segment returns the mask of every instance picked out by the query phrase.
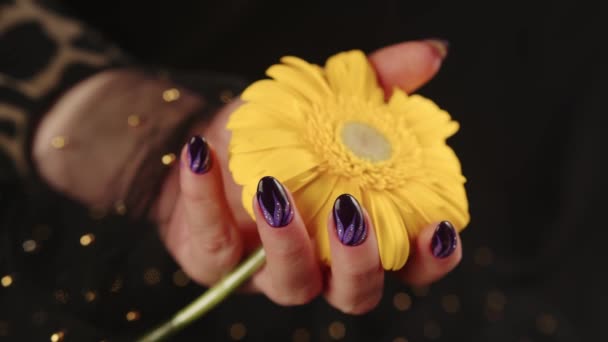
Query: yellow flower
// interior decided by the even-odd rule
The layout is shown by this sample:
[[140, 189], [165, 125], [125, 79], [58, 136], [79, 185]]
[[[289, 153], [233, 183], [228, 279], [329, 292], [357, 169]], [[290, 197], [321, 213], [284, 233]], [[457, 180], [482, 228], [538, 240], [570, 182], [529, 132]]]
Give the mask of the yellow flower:
[[291, 191], [309, 232], [316, 242], [320, 258], [330, 264], [330, 252], [326, 224], [335, 199], [343, 193], [349, 193], [361, 201], [374, 223], [382, 265], [388, 271], [402, 268], [409, 255], [411, 241], [425, 225], [435, 221], [450, 220], [460, 231], [469, 221], [468, 206], [459, 159], [444, 141], [458, 130], [458, 124], [444, 111], [428, 99], [418, 95], [408, 95], [396, 88], [388, 103], [366, 56], [360, 51], [349, 51], [330, 57], [323, 68], [294, 57], [283, 57], [280, 64], [268, 68], [267, 75], [273, 78], [255, 82], [241, 95], [245, 103], [231, 115], [227, 128], [232, 132], [229, 167], [236, 182], [243, 186], [243, 204], [253, 218], [252, 200], [260, 177], [271, 175], [279, 180]]

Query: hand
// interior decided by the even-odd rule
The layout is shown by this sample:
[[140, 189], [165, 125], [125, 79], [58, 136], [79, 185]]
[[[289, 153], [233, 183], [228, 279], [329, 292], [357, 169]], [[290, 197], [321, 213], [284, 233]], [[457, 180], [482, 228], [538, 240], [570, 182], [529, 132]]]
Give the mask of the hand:
[[[292, 218], [286, 217], [279, 224], [283, 228], [274, 228], [264, 218], [257, 200], [253, 199], [257, 225], [247, 214], [241, 204], [241, 189], [234, 182], [227, 168], [229, 133], [225, 128], [229, 115], [242, 103], [237, 100], [221, 110], [209, 125], [196, 128], [193, 134], [201, 134], [209, 143], [208, 162], [197, 165], [199, 173], [193, 172], [190, 166], [191, 159], [188, 153], [204, 151], [198, 155], [206, 156], [207, 146], [202, 140], [194, 139], [190, 149], [186, 146], [181, 153], [180, 167], [175, 167], [162, 189], [156, 212], [162, 238], [168, 249], [187, 274], [199, 284], [210, 285], [232, 269], [243, 257], [262, 243], [267, 255], [266, 265], [251, 279], [248, 289], [263, 293], [276, 303], [283, 305], [295, 305], [307, 303], [322, 293], [330, 304], [346, 313], [361, 314], [373, 309], [381, 299], [385, 274], [381, 266], [373, 226], [364, 209], [360, 211], [368, 233], [367, 238], [358, 246], [345, 246], [338, 239], [333, 218], [327, 218], [333, 265], [328, 269], [320, 264], [296, 206]], [[394, 87], [399, 87], [410, 93], [431, 79], [439, 69], [446, 51], [439, 41], [419, 41], [394, 45], [374, 52], [369, 57], [388, 96]], [[458, 264], [461, 258], [461, 245], [457, 233], [447, 224], [436, 223], [426, 227], [412, 244], [412, 254], [404, 269], [396, 274], [406, 282], [413, 285], [428, 284], [444, 276]], [[289, 191], [273, 180], [265, 180], [266, 191], [275, 191], [285, 201], [294, 203]], [[351, 204], [352, 210], [359, 212], [347, 199], [343, 199], [345, 205]]]

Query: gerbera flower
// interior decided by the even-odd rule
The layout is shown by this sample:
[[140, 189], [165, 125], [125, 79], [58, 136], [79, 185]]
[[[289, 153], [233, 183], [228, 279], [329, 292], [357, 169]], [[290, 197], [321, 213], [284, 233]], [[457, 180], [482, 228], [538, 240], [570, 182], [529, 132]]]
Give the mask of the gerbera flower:
[[274, 176], [290, 190], [323, 262], [330, 263], [330, 252], [326, 225], [334, 200], [343, 193], [348, 193], [360, 200], [374, 224], [382, 265], [386, 270], [398, 270], [405, 264], [409, 254], [410, 242], [424, 226], [434, 221], [449, 220], [460, 230], [469, 223], [468, 205], [459, 160], [445, 140], [456, 132], [459, 126], [448, 114], [428, 99], [418, 95], [408, 95], [396, 88], [387, 103], [372, 67], [362, 51], [349, 51], [330, 57], [323, 68], [294, 57], [283, 57], [280, 64], [268, 68], [267, 73], [272, 79], [258, 81], [245, 90], [241, 97], [246, 103], [233, 113], [227, 126], [232, 132], [229, 167], [236, 182], [243, 186], [243, 204], [253, 218], [252, 201], [259, 179], [268, 175]]

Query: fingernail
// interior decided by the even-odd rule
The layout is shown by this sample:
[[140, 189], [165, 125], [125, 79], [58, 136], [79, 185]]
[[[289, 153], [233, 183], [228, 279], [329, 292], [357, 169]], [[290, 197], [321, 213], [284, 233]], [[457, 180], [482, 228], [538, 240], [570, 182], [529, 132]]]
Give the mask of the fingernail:
[[293, 208], [290, 202], [285, 189], [278, 180], [270, 176], [266, 176], [259, 181], [257, 191], [257, 200], [266, 221], [271, 227], [283, 227], [287, 225], [292, 221], [294, 214]]
[[438, 258], [445, 258], [449, 256], [453, 253], [457, 246], [457, 234], [455, 229], [452, 224], [448, 221], [442, 221], [437, 227], [432, 238], [431, 248], [434, 256]]
[[448, 41], [443, 39], [426, 39], [428, 40], [424, 40], [431, 46], [435, 52], [440, 58], [441, 59], [445, 59], [448, 53], [448, 50], [450, 45]]
[[211, 165], [211, 157], [210, 150], [208, 144], [205, 139], [200, 136], [196, 135], [191, 138], [188, 143], [188, 147], [189, 165], [191, 171], [197, 174], [201, 174], [206, 173], [210, 169]]
[[333, 216], [339, 240], [343, 245], [350, 246], [355, 246], [363, 243], [367, 236], [367, 229], [362, 210], [357, 200], [351, 194], [342, 194], [335, 201], [333, 209]]

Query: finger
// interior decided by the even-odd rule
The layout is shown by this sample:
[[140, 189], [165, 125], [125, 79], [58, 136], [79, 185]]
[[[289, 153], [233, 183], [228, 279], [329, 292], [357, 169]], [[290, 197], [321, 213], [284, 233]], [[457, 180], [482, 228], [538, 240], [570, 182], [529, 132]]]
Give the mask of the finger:
[[446, 275], [457, 266], [462, 257], [462, 249], [460, 240], [458, 234], [452, 224], [446, 220], [437, 224], [428, 226], [424, 228], [414, 242], [413, 254], [405, 267], [401, 270], [399, 274], [408, 284], [417, 286], [426, 285], [436, 281]]
[[270, 299], [281, 305], [297, 305], [304, 304], [312, 300], [320, 293], [322, 286], [322, 280], [320, 268], [314, 253], [312, 244], [301, 218], [293, 204], [293, 200], [285, 188], [274, 177], [265, 177], [260, 180], [257, 193], [254, 199], [254, 210], [261, 240], [266, 252], [266, 264], [259, 277], [260, 281], [258, 285]]
[[364, 213], [356, 199], [352, 195], [344, 194], [336, 199], [328, 225], [330, 246], [332, 259], [327, 291], [325, 295], [326, 299], [331, 305], [348, 314], [363, 314], [375, 308], [382, 296], [384, 280], [384, 272], [381, 266], [377, 244], [373, 226]]
[[444, 58], [446, 57], [448, 45], [446, 41], [438, 40], [425, 40], [408, 42], [392, 45], [378, 50], [372, 53], [369, 58], [377, 73], [379, 81], [385, 91], [386, 96], [391, 96], [394, 87], [400, 88], [408, 93], [412, 92], [433, 78], [438, 71]]
[[186, 271], [199, 282], [205, 284], [211, 284], [232, 268], [239, 261], [242, 251], [242, 243], [239, 235], [234, 226], [223, 190], [221, 171], [213, 152], [205, 140], [199, 136], [193, 136], [184, 148], [181, 155], [182, 165], [180, 172], [180, 204], [183, 209], [184, 224], [186, 228], [185, 235], [189, 240], [186, 244], [185, 259], [182, 265]]
[[[205, 136], [215, 147], [216, 156], [219, 161], [219, 165], [229, 165], [229, 152], [228, 150], [230, 137], [230, 133], [226, 128], [227, 123], [230, 116], [237, 108], [243, 104], [242, 100], [237, 98], [222, 108], [213, 118], [205, 130]], [[249, 228], [249, 224], [245, 227], [241, 224], [253, 222], [251, 218], [244, 208], [242, 200], [242, 187], [235, 183], [228, 167], [222, 167], [221, 169], [224, 187], [228, 205], [230, 206], [232, 214], [236, 222], [242, 223], [238, 226], [243, 233], [243, 228]], [[253, 233], [257, 236], [254, 225], [250, 225], [253, 229]]]

